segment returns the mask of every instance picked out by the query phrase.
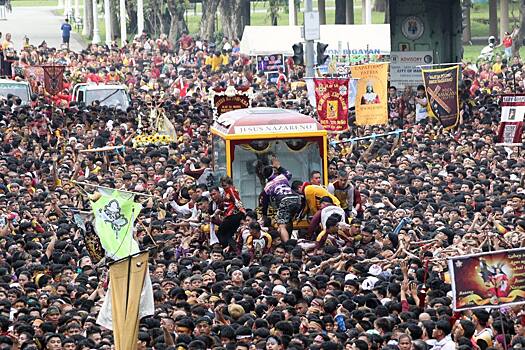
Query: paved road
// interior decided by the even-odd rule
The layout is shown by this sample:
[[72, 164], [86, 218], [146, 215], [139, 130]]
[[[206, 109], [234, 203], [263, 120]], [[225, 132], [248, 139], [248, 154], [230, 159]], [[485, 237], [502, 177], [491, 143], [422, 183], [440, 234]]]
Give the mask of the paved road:
[[[31, 44], [38, 45], [45, 40], [50, 47], [60, 47], [62, 41], [60, 28], [63, 18], [53, 13], [54, 7], [14, 7], [12, 13], [8, 14], [8, 21], [0, 21], [0, 31], [4, 34], [8, 32], [12, 33], [14, 43], [17, 50], [21, 48], [23, 44], [23, 40], [24, 36], [28, 36]], [[70, 42], [70, 49], [77, 51], [84, 49], [86, 45], [78, 34], [72, 32]]]

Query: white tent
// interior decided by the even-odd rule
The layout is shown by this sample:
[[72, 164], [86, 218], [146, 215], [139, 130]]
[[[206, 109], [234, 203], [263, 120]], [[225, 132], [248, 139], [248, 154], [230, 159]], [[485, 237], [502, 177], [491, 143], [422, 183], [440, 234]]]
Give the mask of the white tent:
[[[320, 25], [320, 42], [324, 43], [329, 45], [326, 51], [327, 54], [333, 55], [337, 54], [342, 55], [355, 54], [353, 55], [370, 54], [374, 54], [389, 55], [391, 50], [390, 31], [390, 24], [374, 24], [370, 25]], [[301, 37], [301, 26], [245, 26], [243, 35], [240, 46], [241, 53], [247, 54], [253, 56], [259, 55], [278, 54], [293, 55], [292, 45], [304, 41]]]

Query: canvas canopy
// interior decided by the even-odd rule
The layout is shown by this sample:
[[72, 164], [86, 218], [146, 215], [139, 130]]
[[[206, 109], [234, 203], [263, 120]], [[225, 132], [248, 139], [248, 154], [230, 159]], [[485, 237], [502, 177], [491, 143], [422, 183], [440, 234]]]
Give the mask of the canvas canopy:
[[[378, 55], [389, 55], [391, 50], [390, 32], [390, 28], [389, 24], [375, 24], [371, 25], [321, 25], [320, 30], [321, 42], [329, 45], [327, 49], [326, 53], [330, 55], [361, 55], [365, 54]], [[301, 37], [301, 26], [245, 26], [240, 48], [241, 53], [247, 54], [251, 56], [277, 54], [293, 55], [292, 45], [304, 41]]]

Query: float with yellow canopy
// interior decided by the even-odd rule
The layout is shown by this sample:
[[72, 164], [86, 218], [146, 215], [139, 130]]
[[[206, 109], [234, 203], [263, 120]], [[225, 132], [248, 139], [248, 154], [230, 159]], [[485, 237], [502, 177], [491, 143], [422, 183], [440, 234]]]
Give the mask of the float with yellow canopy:
[[273, 156], [277, 157], [283, 167], [292, 172], [293, 180], [307, 181], [311, 172], [316, 170], [321, 172], [324, 184], [328, 182], [327, 163], [328, 150], [327, 139], [327, 133], [317, 121], [310, 117], [291, 110], [271, 108], [248, 108], [224, 113], [215, 120], [211, 128], [213, 140], [213, 168], [217, 178], [227, 175], [232, 177], [235, 186], [238, 190], [245, 207], [255, 209], [258, 205], [258, 198], [263, 188], [265, 181], [262, 175], [262, 170], [266, 165], [270, 165]]

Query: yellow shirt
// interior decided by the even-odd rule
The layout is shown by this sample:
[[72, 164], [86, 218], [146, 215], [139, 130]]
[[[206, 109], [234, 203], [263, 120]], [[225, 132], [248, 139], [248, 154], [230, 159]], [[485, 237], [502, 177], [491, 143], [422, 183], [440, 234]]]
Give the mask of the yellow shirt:
[[222, 56], [213, 56], [211, 59], [211, 70], [213, 71], [217, 71], [221, 66], [223, 61]]
[[309, 185], [304, 188], [304, 193], [306, 200], [307, 211], [310, 215], [314, 215], [320, 208], [320, 202], [321, 198], [327, 196], [331, 198], [335, 206], [340, 206], [340, 201], [335, 196], [331, 194], [324, 188], [320, 186], [316, 185]]
[[494, 63], [492, 67], [492, 71], [496, 74], [500, 74], [502, 69], [500, 68], [502, 68], [502, 64], [500, 63]]
[[222, 61], [222, 65], [228, 65], [229, 63], [229, 56], [227, 55], [221, 55]]

